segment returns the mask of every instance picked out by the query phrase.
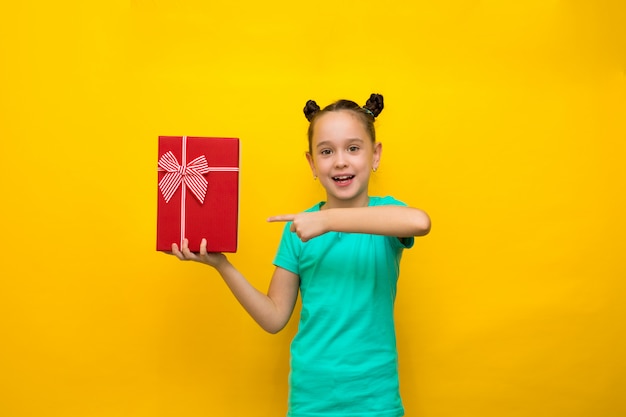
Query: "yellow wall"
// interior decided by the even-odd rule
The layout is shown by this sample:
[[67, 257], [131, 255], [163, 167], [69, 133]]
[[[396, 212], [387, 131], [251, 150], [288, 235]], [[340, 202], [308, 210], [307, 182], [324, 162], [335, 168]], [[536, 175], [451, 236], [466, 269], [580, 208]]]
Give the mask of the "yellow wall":
[[289, 340], [295, 332], [296, 319], [277, 337], [266, 334], [244, 313], [212, 270], [155, 252], [157, 135], [238, 136], [242, 140], [240, 251], [230, 259], [260, 288], [266, 288], [281, 226], [265, 223], [267, 216], [302, 210], [323, 197], [323, 190], [312, 180], [304, 157], [306, 121], [301, 110], [309, 97], [323, 105], [342, 97], [365, 100], [372, 91], [384, 94], [387, 105], [378, 122], [384, 160], [372, 183], [372, 194], [391, 194], [431, 213], [434, 232], [405, 254], [397, 304], [401, 381], [408, 417], [616, 417], [626, 415], [625, 261], [626, 207], [626, 7], [622, 1], [449, 1], [378, 2], [164, 1], [50, 2], [25, 0], [0, 5], [0, 153], [2, 169], [0, 243], [0, 416], [281, 416], [286, 409]]

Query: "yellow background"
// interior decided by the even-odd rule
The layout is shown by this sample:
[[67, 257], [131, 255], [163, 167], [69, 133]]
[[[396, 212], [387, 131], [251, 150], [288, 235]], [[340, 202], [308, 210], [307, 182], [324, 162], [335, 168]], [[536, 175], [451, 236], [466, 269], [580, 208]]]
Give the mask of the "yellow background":
[[384, 94], [387, 106], [376, 124], [383, 149], [382, 166], [371, 182], [372, 195], [389, 194], [430, 212], [434, 231], [405, 253], [397, 303], [397, 320], [402, 390], [408, 417], [616, 417], [626, 415], [625, 249], [626, 223], [626, 7], [622, 1], [478, 1], [464, 0], [396, 2], [352, 1], [109, 1], [11, 1], [0, 5], [0, 153], [1, 162], [0, 271], [0, 416], [281, 416], [286, 410], [289, 341], [296, 330], [297, 314], [279, 336], [266, 335], [239, 306], [214, 271], [155, 252], [157, 135], [235, 136], [241, 138], [240, 246], [231, 259], [258, 288], [266, 289], [281, 226], [266, 223], [267, 216], [302, 210], [324, 197], [323, 190], [312, 178], [304, 157], [307, 124], [301, 110], [309, 97], [324, 105], [343, 97], [363, 101], [374, 91]]

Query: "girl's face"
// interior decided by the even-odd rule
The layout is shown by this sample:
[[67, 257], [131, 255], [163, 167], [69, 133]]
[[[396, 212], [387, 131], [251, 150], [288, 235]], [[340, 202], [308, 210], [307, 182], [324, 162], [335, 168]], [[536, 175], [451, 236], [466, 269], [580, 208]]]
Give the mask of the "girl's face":
[[326, 208], [351, 207], [366, 207], [369, 201], [368, 192], [368, 187], [371, 170], [378, 167], [382, 150], [381, 143], [373, 144], [370, 136], [357, 115], [348, 110], [328, 112], [320, 116], [315, 120], [314, 131], [312, 139], [312, 153], [307, 153], [307, 159], [310, 165], [314, 176], [318, 177], [327, 194]]

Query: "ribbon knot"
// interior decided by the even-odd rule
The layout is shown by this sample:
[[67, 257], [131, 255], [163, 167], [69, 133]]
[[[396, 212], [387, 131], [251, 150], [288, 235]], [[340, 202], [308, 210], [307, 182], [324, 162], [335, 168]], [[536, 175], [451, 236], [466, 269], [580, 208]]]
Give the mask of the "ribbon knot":
[[203, 175], [209, 172], [208, 162], [203, 154], [186, 164], [180, 164], [172, 152], [168, 151], [159, 159], [158, 166], [160, 170], [166, 171], [166, 173], [159, 183], [159, 188], [166, 202], [168, 202], [181, 184], [183, 184], [190, 189], [193, 195], [203, 204], [208, 185], [207, 181]]

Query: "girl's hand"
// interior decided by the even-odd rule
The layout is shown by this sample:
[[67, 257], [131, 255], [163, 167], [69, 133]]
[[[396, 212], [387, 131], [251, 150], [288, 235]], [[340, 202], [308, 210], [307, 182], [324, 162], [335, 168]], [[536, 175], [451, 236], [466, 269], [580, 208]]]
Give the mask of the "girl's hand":
[[206, 249], [207, 243], [206, 239], [203, 238], [200, 245], [200, 251], [197, 253], [191, 252], [188, 246], [188, 239], [185, 238], [182, 243], [182, 247], [179, 249], [177, 244], [172, 244], [172, 254], [181, 260], [190, 260], [206, 264], [216, 268], [221, 264], [227, 260], [226, 256], [221, 253], [209, 253]]
[[324, 212], [318, 211], [320, 212], [305, 212], [297, 214], [279, 215], [268, 218], [268, 222], [292, 222], [290, 230], [295, 233], [304, 242], [328, 232], [329, 230], [326, 223], [326, 217]]

